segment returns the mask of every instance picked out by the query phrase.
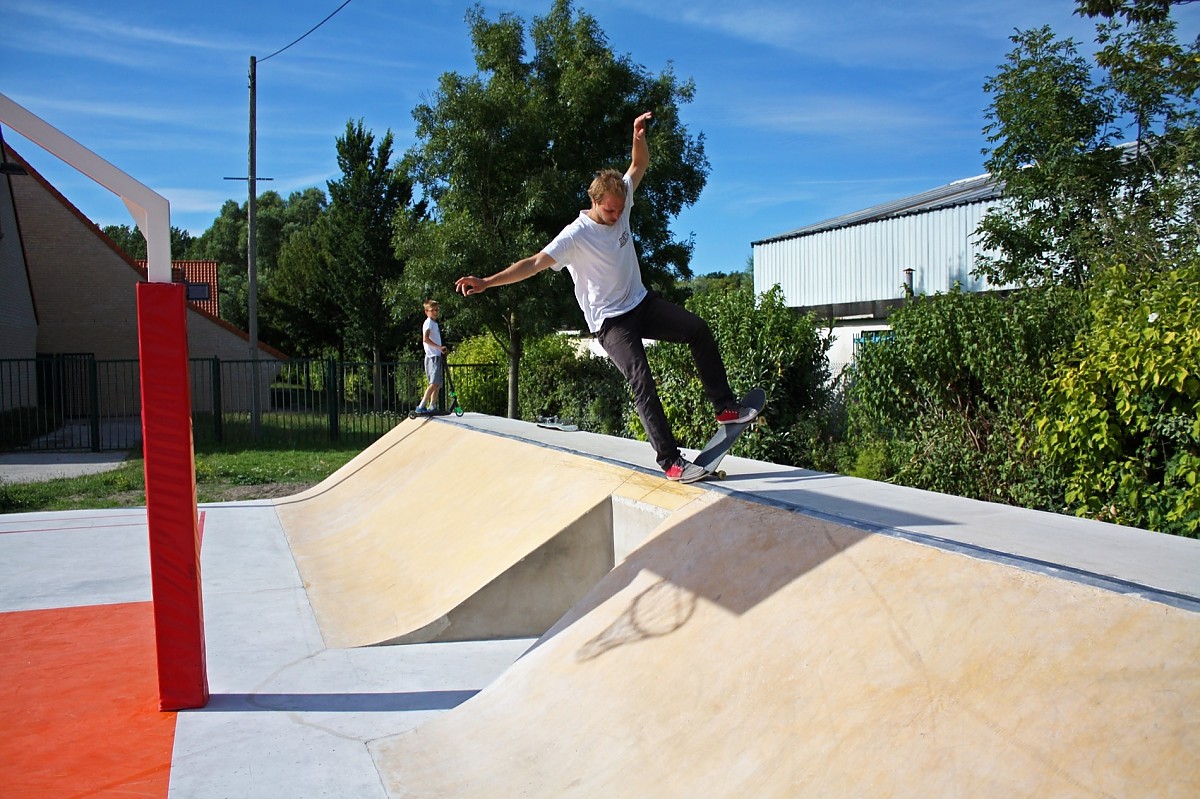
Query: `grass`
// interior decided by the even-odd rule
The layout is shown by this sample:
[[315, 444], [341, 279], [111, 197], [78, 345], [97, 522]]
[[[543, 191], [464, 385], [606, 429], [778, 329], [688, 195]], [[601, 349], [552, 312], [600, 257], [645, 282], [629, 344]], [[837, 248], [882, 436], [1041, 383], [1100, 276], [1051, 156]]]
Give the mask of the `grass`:
[[[324, 446], [320, 448], [236, 448], [197, 444], [195, 458], [198, 501], [209, 502], [270, 498], [296, 493], [319, 482], [350, 460], [364, 448], [363, 444]], [[80, 477], [56, 479], [38, 483], [20, 484], [0, 483], [0, 513], [145, 506], [144, 464], [141, 457], [133, 457], [113, 471]]]

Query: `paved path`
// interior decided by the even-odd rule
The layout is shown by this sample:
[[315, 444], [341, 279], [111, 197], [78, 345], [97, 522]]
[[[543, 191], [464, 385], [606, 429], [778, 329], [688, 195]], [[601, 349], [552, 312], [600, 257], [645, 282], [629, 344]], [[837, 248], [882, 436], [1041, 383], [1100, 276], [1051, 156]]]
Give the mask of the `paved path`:
[[129, 458], [125, 452], [9, 452], [0, 454], [0, 483], [35, 483], [67, 477], [75, 477], [106, 472], [117, 468]]

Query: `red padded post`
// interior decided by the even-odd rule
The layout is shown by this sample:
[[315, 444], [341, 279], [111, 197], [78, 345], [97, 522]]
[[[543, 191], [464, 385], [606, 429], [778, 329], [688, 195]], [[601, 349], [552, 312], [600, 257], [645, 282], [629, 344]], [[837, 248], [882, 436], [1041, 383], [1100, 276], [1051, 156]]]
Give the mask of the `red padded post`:
[[191, 420], [185, 286], [177, 283], [138, 283], [137, 296], [144, 461], [151, 572], [158, 671], [160, 711], [203, 707], [209, 700], [204, 640], [200, 564], [200, 547]]

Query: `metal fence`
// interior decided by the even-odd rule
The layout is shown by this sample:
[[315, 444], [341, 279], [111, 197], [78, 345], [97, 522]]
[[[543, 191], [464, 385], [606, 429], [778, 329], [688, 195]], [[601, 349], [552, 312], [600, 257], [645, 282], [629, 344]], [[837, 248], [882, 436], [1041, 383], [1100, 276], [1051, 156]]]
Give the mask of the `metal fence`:
[[[318, 445], [334, 442], [367, 444], [392, 428], [418, 404], [427, 385], [422, 362], [355, 363], [330, 359], [260, 360], [224, 360], [192, 359], [190, 366], [193, 436], [197, 444], [241, 444]], [[0, 360], [0, 451], [29, 450], [123, 450], [141, 448], [139, 363], [135, 360], [98, 360], [88, 356], [55, 356], [16, 360]], [[448, 371], [466, 410], [495, 413], [503, 411], [504, 366], [489, 364], [451, 364]]]

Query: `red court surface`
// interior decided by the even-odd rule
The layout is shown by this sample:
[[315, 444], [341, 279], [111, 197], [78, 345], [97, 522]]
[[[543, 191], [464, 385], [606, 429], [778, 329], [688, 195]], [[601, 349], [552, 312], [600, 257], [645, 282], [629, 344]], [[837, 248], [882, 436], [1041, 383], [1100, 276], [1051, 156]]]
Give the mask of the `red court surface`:
[[7, 799], [108, 796], [167, 797], [177, 713], [158, 711], [158, 691], [152, 606], [147, 602], [5, 613], [0, 613], [0, 744], [0, 794]]

